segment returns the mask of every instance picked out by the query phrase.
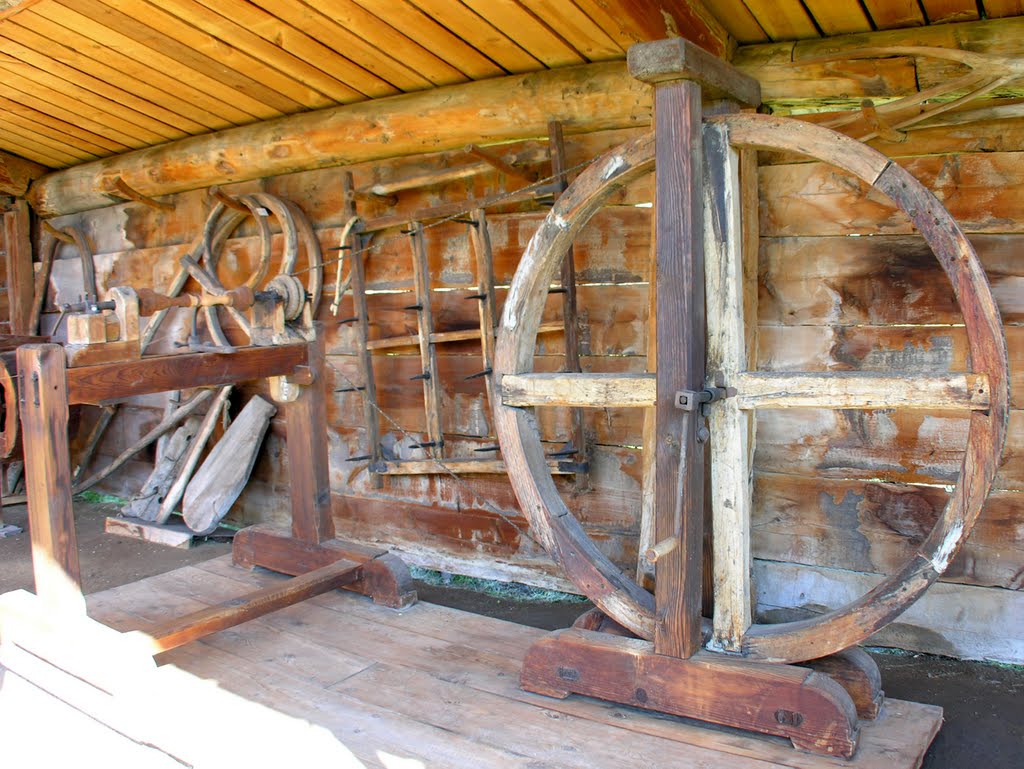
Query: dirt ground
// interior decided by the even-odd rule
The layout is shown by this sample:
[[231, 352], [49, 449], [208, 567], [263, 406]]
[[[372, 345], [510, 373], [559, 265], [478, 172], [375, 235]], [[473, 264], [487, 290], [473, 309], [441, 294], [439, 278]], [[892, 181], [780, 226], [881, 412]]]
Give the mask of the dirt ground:
[[[888, 696], [943, 706], [946, 720], [923, 763], [924, 769], [1014, 769], [1024, 766], [1024, 669], [908, 653], [872, 652], [882, 671], [883, 686]], [[96, 592], [231, 552], [228, 542], [205, 541], [189, 550], [169, 549], [103, 533], [104, 516], [117, 511], [113, 506], [75, 500], [83, 584], [87, 593]], [[564, 628], [591, 605], [577, 601], [532, 602], [490, 595], [462, 588], [417, 582], [421, 600], [547, 629]], [[19, 588], [32, 590], [30, 545], [27, 533], [0, 539], [0, 593]], [[3, 523], [26, 527], [25, 506], [3, 509]]]

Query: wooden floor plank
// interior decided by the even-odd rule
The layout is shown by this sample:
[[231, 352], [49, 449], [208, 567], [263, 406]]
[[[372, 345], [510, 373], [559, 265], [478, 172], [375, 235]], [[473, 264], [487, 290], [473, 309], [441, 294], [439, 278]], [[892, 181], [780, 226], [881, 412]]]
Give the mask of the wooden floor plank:
[[[519, 668], [526, 649], [546, 631], [424, 603], [399, 612], [377, 606], [363, 596], [336, 590], [164, 654], [157, 660], [218, 682], [220, 687], [295, 718], [304, 719], [334, 734], [338, 742], [368, 766], [382, 765], [381, 753], [440, 766], [607, 767], [620, 765], [622, 755], [641, 756], [643, 766], [714, 766], [726, 769], [846, 767], [850, 769], [894, 769], [917, 766], [941, 721], [940, 709], [888, 699], [881, 719], [864, 726], [861, 745], [853, 762], [801, 753], [782, 740], [749, 735], [575, 696], [560, 701], [522, 691], [518, 685]], [[227, 556], [89, 597], [90, 613], [118, 627], [142, 627], [278, 583], [285, 578], [265, 571], [238, 569]]]

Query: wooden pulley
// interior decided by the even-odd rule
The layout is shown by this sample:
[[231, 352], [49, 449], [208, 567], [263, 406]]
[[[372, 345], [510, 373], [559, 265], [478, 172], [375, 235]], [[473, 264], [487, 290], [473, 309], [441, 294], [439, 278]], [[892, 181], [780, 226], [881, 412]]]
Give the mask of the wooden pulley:
[[[256, 264], [242, 285], [259, 295], [271, 292], [280, 298], [285, 322], [294, 327], [301, 327], [299, 334], [308, 337], [312, 332], [312, 321], [322, 294], [323, 282], [323, 257], [319, 241], [308, 218], [294, 202], [266, 193], [256, 193], [230, 198], [220, 191], [204, 228], [202, 266], [190, 265], [190, 272], [200, 283], [207, 294], [224, 295], [228, 290], [218, 277], [218, 268], [224, 243], [237, 226], [250, 216], [256, 221], [260, 240], [260, 249]], [[231, 347], [219, 321], [218, 306], [223, 306], [246, 335], [262, 344], [271, 339], [280, 339], [285, 330], [276, 329], [264, 334], [268, 326], [265, 311], [256, 323], [257, 327], [234, 304], [203, 301], [202, 305], [209, 330], [216, 344], [225, 348]], [[281, 228], [282, 249], [277, 275], [266, 281], [273, 259], [273, 239], [269, 221], [273, 217]]]

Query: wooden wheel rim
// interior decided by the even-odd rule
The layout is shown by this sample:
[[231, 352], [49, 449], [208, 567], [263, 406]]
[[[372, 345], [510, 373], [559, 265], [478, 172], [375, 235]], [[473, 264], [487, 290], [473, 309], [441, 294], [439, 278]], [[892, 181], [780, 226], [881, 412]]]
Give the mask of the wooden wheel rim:
[[[817, 658], [858, 644], [901, 614], [941, 575], [975, 523], [995, 477], [1005, 438], [1010, 394], [1005, 341], [999, 315], [980, 262], [960, 228], [932, 194], [904, 170], [878, 152], [839, 133], [812, 124], [752, 114], [708, 118], [724, 126], [733, 146], [794, 152], [832, 163], [886, 194], [909, 217], [937, 257], [951, 284], [964, 317], [973, 372], [987, 374], [990, 388], [989, 410], [971, 412], [967, 445], [957, 482], [940, 517], [916, 553], [900, 570], [851, 603], [809, 620], [771, 625], [752, 625], [743, 637], [741, 653], [751, 659], [791, 663]], [[654, 597], [628, 577], [597, 548], [563, 502], [548, 471], [533, 410], [501, 405], [495, 404], [496, 429], [513, 488], [536, 537], [569, 577], [602, 611], [643, 638], [653, 639], [655, 620]], [[604, 155], [585, 170], [556, 203], [526, 249], [511, 286], [503, 313], [495, 357], [495, 382], [500, 391], [502, 376], [532, 371], [534, 346], [544, 300], [565, 252], [579, 230], [614, 191], [654, 168], [653, 132]]]

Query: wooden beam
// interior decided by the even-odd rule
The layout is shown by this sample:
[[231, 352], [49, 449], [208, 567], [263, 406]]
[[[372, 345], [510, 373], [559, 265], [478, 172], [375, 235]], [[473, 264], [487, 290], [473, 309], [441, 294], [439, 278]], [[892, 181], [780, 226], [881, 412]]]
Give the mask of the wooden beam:
[[214, 633], [243, 623], [324, 593], [341, 588], [358, 580], [362, 575], [362, 563], [342, 559], [287, 581], [166, 622], [137, 632], [150, 640], [150, 651], [155, 654], [169, 650]]
[[[12, 335], [32, 335], [36, 331], [31, 326], [35, 281], [31, 237], [31, 211], [25, 200], [17, 200], [10, 211], [4, 214], [4, 228], [5, 256], [10, 328]], [[2, 176], [2, 157], [0, 157], [0, 176]]]
[[[450, 472], [456, 474], [507, 474], [507, 467], [503, 460], [481, 459], [460, 457], [443, 459], [443, 467], [438, 461], [428, 460], [403, 460], [378, 462], [375, 466], [381, 474], [392, 475], [446, 475]], [[548, 464], [553, 475], [569, 475], [574, 473], [560, 468], [560, 461], [550, 460]]]
[[628, 127], [647, 121], [652, 104], [648, 87], [630, 78], [622, 62], [607, 62], [450, 86], [393, 97], [384, 102], [373, 101], [315, 111], [185, 139], [49, 174], [33, 184], [27, 196], [39, 215], [49, 217], [112, 205], [105, 191], [116, 176], [144, 195], [155, 197], [188, 190], [299, 171], [461, 148], [473, 142], [483, 145], [546, 136], [549, 120], [560, 120], [579, 132]]
[[704, 509], [703, 492], [705, 450], [697, 435], [700, 412], [685, 412], [676, 407], [676, 390], [703, 390], [705, 374], [705, 329], [701, 149], [701, 84], [686, 79], [659, 84], [656, 90], [656, 205], [657, 209], [656, 324], [658, 343], [656, 366], [655, 441], [655, 543], [675, 537], [680, 545], [657, 561], [655, 572], [657, 618], [654, 643], [656, 653], [687, 659], [701, 647], [701, 572]]
[[268, 347], [246, 347], [229, 354], [215, 353], [200, 353], [160, 356], [121, 362], [67, 369], [67, 385], [69, 403], [100, 404], [108, 400], [192, 387], [214, 386], [295, 373], [298, 368], [308, 364], [308, 347], [305, 343]]
[[548, 406], [610, 408], [649, 407], [655, 405], [656, 395], [655, 375], [651, 373], [634, 374], [600, 373], [573, 374], [569, 373], [531, 373], [527, 374], [507, 374], [502, 378], [501, 387], [502, 403], [507, 406]]
[[[723, 651], [738, 652], [743, 634], [751, 624], [750, 551], [751, 474], [750, 457], [750, 415], [742, 412], [733, 399], [728, 399], [709, 410], [710, 452], [710, 493], [714, 554], [711, 570], [713, 585], [713, 635], [708, 647]], [[739, 153], [730, 145], [728, 132], [721, 124], [709, 123], [703, 128], [704, 170], [704, 240], [707, 317], [707, 379], [710, 386], [728, 382], [747, 367], [744, 307], [743, 240]]]
[[59, 344], [25, 345], [17, 350], [18, 371], [23, 384], [20, 388], [20, 412], [24, 437], [25, 485], [28, 504], [28, 515], [36, 593], [52, 613], [85, 614], [85, 602], [81, 590], [80, 568], [71, 493], [71, 474], [68, 438], [68, 397], [65, 374], [66, 366], [64, 350]]
[[39, 163], [0, 150], [0, 194], [22, 197], [26, 194], [32, 181], [49, 173], [53, 170]]
[[324, 336], [321, 331], [314, 342], [309, 343], [309, 369], [312, 375], [312, 384], [302, 387], [296, 400], [286, 405], [285, 415], [287, 426], [286, 440], [288, 456], [288, 474], [292, 521], [292, 536], [298, 540], [313, 544], [318, 544], [334, 536], [334, 526], [331, 511], [325, 380], [323, 375], [324, 361]]
[[729, 384], [737, 389], [736, 403], [740, 409], [771, 408], [890, 409], [941, 409], [984, 411], [990, 406], [989, 378], [982, 374], [956, 374], [917, 376], [909, 372], [890, 372], [882, 373], [860, 372], [797, 373], [785, 372], [745, 372], [737, 375]]

